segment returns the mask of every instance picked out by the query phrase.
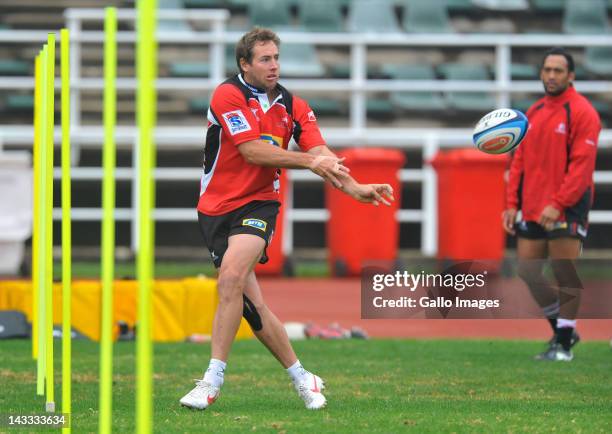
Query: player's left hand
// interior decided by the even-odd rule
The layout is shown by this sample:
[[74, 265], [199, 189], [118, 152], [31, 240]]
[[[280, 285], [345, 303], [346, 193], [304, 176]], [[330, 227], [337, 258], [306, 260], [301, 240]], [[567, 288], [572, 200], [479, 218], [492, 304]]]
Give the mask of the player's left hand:
[[545, 230], [549, 231], [553, 229], [555, 223], [558, 219], [560, 215], [560, 211], [551, 205], [547, 205], [542, 211], [538, 222]]
[[358, 201], [365, 203], [371, 203], [376, 206], [382, 203], [388, 206], [394, 201], [393, 190], [389, 184], [358, 184], [355, 188], [352, 195]]

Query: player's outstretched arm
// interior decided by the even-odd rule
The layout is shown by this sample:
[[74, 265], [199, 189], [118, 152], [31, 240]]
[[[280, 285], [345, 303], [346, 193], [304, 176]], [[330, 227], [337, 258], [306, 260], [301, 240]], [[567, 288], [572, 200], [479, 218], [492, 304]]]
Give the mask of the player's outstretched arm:
[[[345, 193], [357, 200], [364, 203], [371, 203], [377, 206], [382, 203], [388, 206], [394, 201], [393, 190], [389, 184], [360, 184], [352, 177], [347, 172], [343, 171], [338, 176], [342, 186], [335, 186]], [[307, 153], [321, 157], [338, 157], [325, 145], [321, 145], [310, 149]]]
[[340, 175], [349, 172], [349, 169], [342, 165], [343, 160], [333, 156], [316, 155], [309, 153], [288, 151], [262, 140], [253, 140], [242, 143], [238, 146], [238, 150], [248, 163], [267, 167], [301, 169], [309, 169], [324, 179], [329, 181], [338, 188], [343, 187], [340, 179]]

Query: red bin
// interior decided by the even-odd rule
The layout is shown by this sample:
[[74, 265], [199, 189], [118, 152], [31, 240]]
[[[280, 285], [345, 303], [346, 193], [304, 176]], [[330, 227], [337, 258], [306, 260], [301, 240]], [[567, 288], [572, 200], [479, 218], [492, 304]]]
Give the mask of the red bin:
[[396, 218], [396, 212], [400, 208], [401, 188], [398, 172], [404, 165], [405, 157], [403, 153], [397, 150], [374, 148], [361, 148], [337, 152], [339, 157], [346, 157], [344, 164], [350, 168], [352, 176], [360, 183], [389, 183], [394, 191], [395, 202], [389, 207], [381, 204], [377, 207], [371, 204], [364, 204], [359, 202], [327, 183], [325, 185], [326, 206], [329, 212], [329, 220], [327, 226], [327, 240], [329, 251], [328, 256], [331, 270], [337, 275], [355, 275], [360, 274], [364, 261], [374, 260], [393, 261], [397, 258], [399, 239], [399, 224]]
[[281, 275], [284, 270], [285, 257], [282, 250], [284, 229], [285, 204], [288, 190], [291, 186], [285, 170], [282, 170], [280, 178], [280, 199], [281, 205], [277, 216], [275, 230], [271, 241], [266, 250], [269, 261], [265, 264], [257, 264], [254, 271], [259, 275]]
[[504, 207], [505, 184], [504, 173], [508, 165], [509, 155], [489, 155], [474, 149], [460, 149], [439, 152], [431, 162], [438, 175], [438, 259], [461, 260], [484, 259], [501, 261], [504, 255], [505, 239], [501, 218]]

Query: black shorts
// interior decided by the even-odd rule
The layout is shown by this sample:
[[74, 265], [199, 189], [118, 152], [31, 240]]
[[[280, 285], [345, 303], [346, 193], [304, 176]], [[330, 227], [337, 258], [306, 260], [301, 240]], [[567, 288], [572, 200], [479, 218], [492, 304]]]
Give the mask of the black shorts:
[[208, 215], [198, 212], [198, 219], [201, 232], [213, 260], [215, 267], [219, 268], [228, 246], [228, 240], [231, 235], [240, 234], [251, 234], [261, 237], [267, 243], [259, 263], [265, 264], [268, 260], [266, 249], [273, 237], [277, 215], [279, 211], [280, 202], [271, 201], [252, 201], [241, 207], [226, 214], [215, 216]]
[[552, 230], [548, 231], [535, 221], [520, 221], [515, 224], [515, 229], [518, 237], [535, 240], [540, 239], [577, 238], [584, 242], [587, 236], [588, 229], [588, 225], [581, 222], [556, 222]]

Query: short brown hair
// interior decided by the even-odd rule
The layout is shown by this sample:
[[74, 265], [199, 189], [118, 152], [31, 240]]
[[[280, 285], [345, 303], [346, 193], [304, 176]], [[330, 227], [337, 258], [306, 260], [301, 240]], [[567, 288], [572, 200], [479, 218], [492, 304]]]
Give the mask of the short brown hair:
[[249, 64], [252, 62], [253, 54], [253, 49], [256, 43], [272, 41], [278, 48], [280, 45], [280, 39], [272, 30], [255, 26], [252, 30], [242, 36], [238, 42], [235, 49], [235, 54], [238, 70], [242, 72], [240, 63], [240, 59], [244, 58]]

